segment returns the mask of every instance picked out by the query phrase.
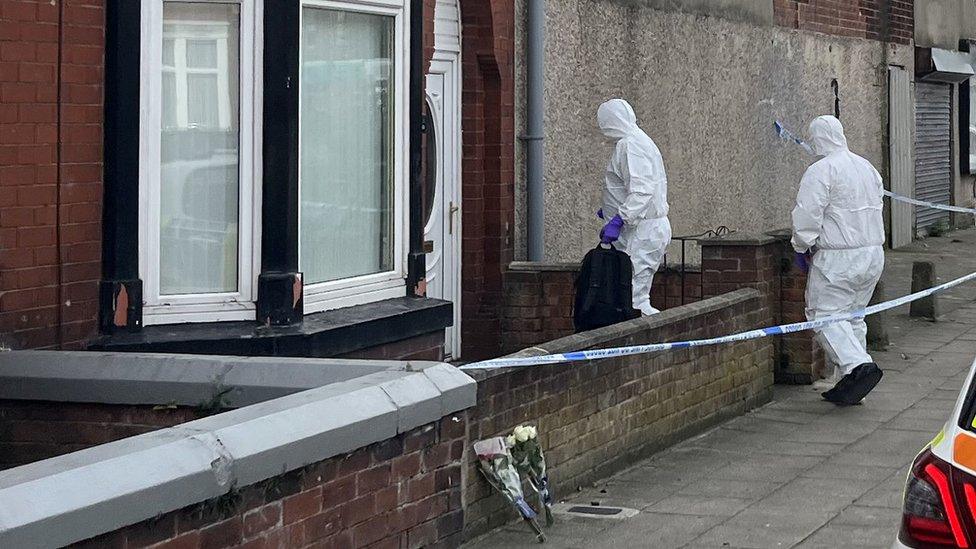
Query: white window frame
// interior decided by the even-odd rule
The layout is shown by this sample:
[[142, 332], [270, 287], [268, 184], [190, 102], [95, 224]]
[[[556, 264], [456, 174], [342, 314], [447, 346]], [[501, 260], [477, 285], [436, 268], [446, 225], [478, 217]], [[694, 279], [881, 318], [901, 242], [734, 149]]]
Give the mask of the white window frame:
[[[409, 60], [407, 55], [410, 36], [405, 22], [409, 20], [409, 3], [404, 0], [302, 0], [299, 30], [304, 31], [304, 8], [319, 8], [390, 16], [394, 18], [393, 56], [394, 70], [394, 84], [391, 98], [394, 106], [393, 121], [393, 203], [393, 269], [385, 272], [313, 284], [304, 285], [304, 305], [306, 314], [406, 296], [406, 263], [409, 229], [406, 209], [409, 199], [409, 170], [408, 105]], [[299, 126], [301, 129], [301, 96], [299, 102]], [[300, 52], [299, 67], [302, 66], [303, 52]], [[299, 179], [299, 202], [302, 185]], [[302, 252], [299, 248], [299, 259]], [[301, 147], [299, 136], [299, 152]]]
[[139, 259], [144, 298], [143, 325], [240, 320], [254, 320], [258, 269], [260, 265], [261, 219], [261, 171], [262, 99], [263, 0], [164, 0], [168, 2], [232, 4], [240, 5], [239, 144], [238, 273], [237, 292], [160, 296], [160, 204], [162, 101], [163, 0], [141, 0], [140, 136], [139, 197], [140, 202]]

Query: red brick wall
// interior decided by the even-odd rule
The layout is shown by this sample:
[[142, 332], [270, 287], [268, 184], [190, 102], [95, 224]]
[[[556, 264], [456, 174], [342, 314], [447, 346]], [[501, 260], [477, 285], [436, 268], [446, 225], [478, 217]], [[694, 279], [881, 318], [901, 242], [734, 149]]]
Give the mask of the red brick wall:
[[[909, 44], [913, 38], [914, 26], [914, 0], [774, 0], [774, 12], [777, 24], [785, 27], [842, 36], [880, 40], [885, 40], [886, 26], [890, 42]], [[889, 6], [886, 13], [884, 4]]]
[[[558, 268], [547, 268], [543, 266], [531, 269], [509, 269], [504, 276], [504, 298], [501, 313], [502, 320], [500, 354], [507, 354], [574, 333], [573, 310], [575, 298], [575, 283], [579, 269], [569, 269], [562, 265]], [[683, 276], [676, 267], [658, 272], [655, 276], [650, 298], [653, 306], [662, 310], [701, 300], [701, 271], [692, 266]], [[684, 297], [682, 303], [682, 278], [684, 282]]]
[[444, 357], [444, 331], [439, 331], [434, 333], [419, 336], [342, 355], [336, 358], [393, 360], [419, 360], [442, 361]]
[[503, 299], [502, 271], [513, 258], [512, 233], [514, 216], [514, 0], [461, 0], [462, 38], [462, 224], [462, 354], [468, 360], [498, 355], [500, 347], [501, 305]]
[[461, 505], [461, 459], [465, 443], [466, 421], [460, 413], [461, 422], [446, 418], [385, 441], [278, 476], [256, 485], [242, 487], [223, 497], [166, 514], [72, 546], [96, 548], [219, 549], [231, 547], [264, 548], [271, 547], [374, 548], [453, 548], [459, 546], [464, 517]]
[[186, 422], [208, 415], [206, 411], [194, 408], [168, 408], [156, 409], [152, 406], [128, 406], [76, 403], [0, 400], [0, 470], [45, 459]]
[[[720, 239], [702, 242], [703, 288], [705, 297], [714, 296], [743, 287], [751, 287], [760, 291], [771, 314], [764, 322], [764, 326], [805, 321], [805, 297], [806, 277], [793, 263], [794, 254], [787, 237], [770, 238], [764, 237], [738, 238], [734, 235], [724, 242]], [[783, 383], [810, 383], [819, 378], [824, 369], [824, 357], [810, 330], [776, 337], [777, 355], [776, 381]]]
[[[468, 371], [478, 382], [478, 399], [470, 419], [470, 441], [508, 434], [520, 422], [538, 426], [557, 500], [618, 471], [637, 460], [769, 399], [773, 380], [773, 340], [761, 339], [727, 345], [591, 361], [570, 367], [564, 364], [498, 371]], [[635, 331], [622, 324], [556, 341], [544, 343], [547, 351], [557, 352], [709, 337], [760, 327], [770, 314], [760, 296], [734, 299], [724, 295], [708, 302], [687, 305], [683, 317], [660, 326]], [[515, 519], [515, 514], [478, 474], [474, 456], [468, 456], [465, 497], [465, 538], [476, 536]], [[535, 506], [534, 495], [528, 499]]]
[[104, 28], [103, 0], [1, 0], [0, 5], [0, 338], [10, 345], [23, 348], [78, 347], [94, 332], [97, 309], [97, 286], [100, 275], [100, 232], [102, 181], [102, 99]]
[[[702, 267], [690, 267], [683, 277], [677, 268], [672, 267], [656, 273], [651, 292], [651, 304], [662, 311], [682, 305], [682, 279], [684, 286], [684, 303], [692, 303], [746, 287], [756, 288], [763, 295], [764, 309], [770, 313], [764, 320], [764, 326], [804, 321], [806, 276], [792, 263], [793, 253], [786, 238], [764, 236], [754, 237], [733, 235], [729, 240], [705, 241], [702, 246]], [[502, 340], [499, 354], [508, 354], [574, 333], [573, 316], [576, 271], [539, 266], [530, 269], [523, 266], [505, 272], [501, 330]], [[775, 341], [777, 348], [777, 383], [810, 383], [825, 373], [823, 352], [808, 331], [779, 336]]]
[[672, 266], [656, 273], [652, 285], [650, 298], [652, 306], [660, 310], [665, 310], [685, 304], [699, 301], [702, 295], [701, 278], [701, 273], [698, 267], [689, 266], [684, 274], [680, 273], [679, 267]]
[[573, 270], [511, 270], [505, 273], [504, 305], [502, 311], [502, 341], [501, 354], [507, 354], [574, 333], [573, 312], [577, 271]]

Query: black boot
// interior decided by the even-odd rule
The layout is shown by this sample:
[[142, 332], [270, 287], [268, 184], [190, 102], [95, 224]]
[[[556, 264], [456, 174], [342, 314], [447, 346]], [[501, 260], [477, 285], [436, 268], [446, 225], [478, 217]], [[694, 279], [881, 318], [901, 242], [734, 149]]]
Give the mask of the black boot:
[[880, 381], [883, 375], [882, 370], [874, 363], [864, 363], [855, 368], [852, 372], [846, 375], [831, 389], [821, 394], [824, 399], [839, 405], [854, 405], [859, 403]]

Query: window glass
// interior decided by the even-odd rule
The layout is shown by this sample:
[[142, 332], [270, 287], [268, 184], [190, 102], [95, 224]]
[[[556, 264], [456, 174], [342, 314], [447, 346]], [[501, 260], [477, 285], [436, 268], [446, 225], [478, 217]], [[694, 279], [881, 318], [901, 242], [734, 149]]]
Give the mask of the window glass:
[[393, 105], [393, 17], [308, 7], [303, 8], [300, 122], [301, 266], [306, 283], [312, 284], [393, 270]]
[[169, 295], [234, 292], [238, 290], [239, 144], [240, 63], [239, 58], [240, 6], [232, 4], [164, 2], [163, 13], [161, 169], [160, 178], [160, 295]]
[[[437, 127], [432, 120], [427, 125], [426, 132], [424, 135], [424, 155], [423, 160], [424, 182], [424, 226], [426, 227], [432, 215], [436, 196], [438, 172], [439, 172], [437, 142]], [[428, 100], [427, 107], [427, 113], [433, 113], [433, 109]]]

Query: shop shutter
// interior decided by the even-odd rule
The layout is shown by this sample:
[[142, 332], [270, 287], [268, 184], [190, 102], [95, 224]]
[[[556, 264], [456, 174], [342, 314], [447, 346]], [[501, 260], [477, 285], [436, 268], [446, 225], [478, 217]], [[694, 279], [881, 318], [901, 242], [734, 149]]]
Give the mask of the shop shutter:
[[[915, 188], [916, 199], [948, 205], [951, 201], [952, 176], [951, 170], [951, 87], [945, 84], [916, 83], [916, 89]], [[949, 216], [948, 212], [925, 207], [916, 207], [916, 232], [921, 232], [942, 220], [948, 221]]]

